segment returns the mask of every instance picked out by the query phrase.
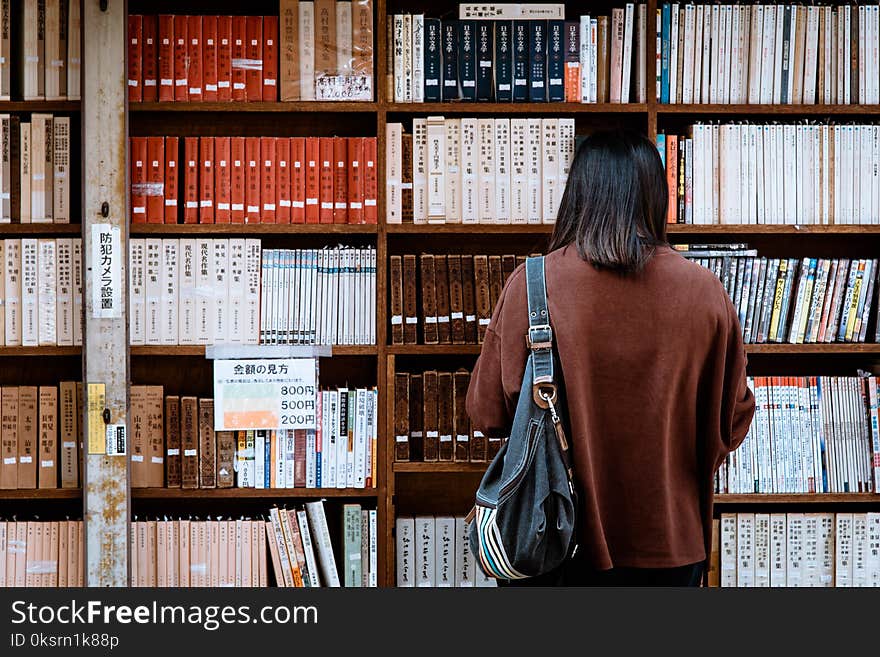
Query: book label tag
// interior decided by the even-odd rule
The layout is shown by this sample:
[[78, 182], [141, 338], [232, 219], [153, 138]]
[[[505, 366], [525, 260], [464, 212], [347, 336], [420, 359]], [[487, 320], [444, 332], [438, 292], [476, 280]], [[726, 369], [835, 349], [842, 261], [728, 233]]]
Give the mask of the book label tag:
[[106, 455], [111, 456], [124, 456], [127, 452], [126, 429], [125, 424], [109, 424], [106, 428]]

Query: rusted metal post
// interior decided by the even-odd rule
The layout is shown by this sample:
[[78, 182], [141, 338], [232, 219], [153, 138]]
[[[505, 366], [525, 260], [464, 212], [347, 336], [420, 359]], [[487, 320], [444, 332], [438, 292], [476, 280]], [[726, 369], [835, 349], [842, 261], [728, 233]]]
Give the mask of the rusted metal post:
[[85, 521], [86, 585], [92, 587], [120, 587], [128, 585], [129, 518], [130, 508], [127, 446], [128, 402], [127, 263], [128, 239], [126, 223], [127, 121], [124, 109], [127, 95], [126, 62], [126, 8], [124, 0], [83, 0], [83, 77], [82, 112], [83, 229], [85, 264], [85, 325], [83, 358], [85, 406], [84, 462], [85, 466], [84, 493]]

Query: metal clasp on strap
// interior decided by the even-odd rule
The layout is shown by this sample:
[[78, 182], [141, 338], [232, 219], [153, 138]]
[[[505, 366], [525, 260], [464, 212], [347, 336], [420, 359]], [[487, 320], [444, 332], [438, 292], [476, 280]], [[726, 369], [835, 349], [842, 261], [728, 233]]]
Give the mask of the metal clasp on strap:
[[547, 349], [552, 349], [552, 327], [548, 324], [543, 324], [529, 327], [526, 339], [528, 347], [532, 350]]

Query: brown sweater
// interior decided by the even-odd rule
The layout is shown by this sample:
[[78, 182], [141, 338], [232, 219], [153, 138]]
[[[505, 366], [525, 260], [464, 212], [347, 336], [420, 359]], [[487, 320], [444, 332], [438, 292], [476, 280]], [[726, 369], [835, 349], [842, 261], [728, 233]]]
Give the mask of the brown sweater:
[[[754, 398], [745, 381], [746, 360], [737, 315], [719, 280], [711, 273], [665, 246], [658, 247], [642, 273], [627, 277], [596, 268], [580, 259], [573, 246], [551, 252], [546, 259], [547, 293], [554, 338], [564, 376], [576, 475], [581, 490], [580, 507], [582, 525], [579, 548], [595, 568], [628, 567], [674, 567], [705, 560], [710, 545], [714, 474], [726, 456], [743, 441], [754, 413]], [[525, 336], [528, 325], [524, 267], [514, 271], [496, 306], [468, 391], [467, 407], [474, 426], [489, 436], [506, 436], [509, 432], [527, 357]]]

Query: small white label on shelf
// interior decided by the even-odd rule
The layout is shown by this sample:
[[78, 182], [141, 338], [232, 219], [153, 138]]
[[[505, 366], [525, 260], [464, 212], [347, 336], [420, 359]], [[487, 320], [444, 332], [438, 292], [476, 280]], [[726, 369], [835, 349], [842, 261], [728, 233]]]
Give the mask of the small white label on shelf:
[[[127, 454], [127, 440], [126, 425], [121, 423], [107, 425], [106, 430], [106, 454], [109, 456], [123, 456]], [[137, 457], [133, 455], [132, 460], [139, 458], [141, 461], [143, 457]]]

